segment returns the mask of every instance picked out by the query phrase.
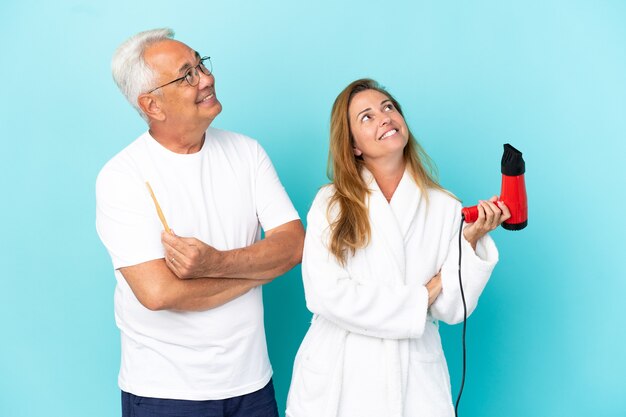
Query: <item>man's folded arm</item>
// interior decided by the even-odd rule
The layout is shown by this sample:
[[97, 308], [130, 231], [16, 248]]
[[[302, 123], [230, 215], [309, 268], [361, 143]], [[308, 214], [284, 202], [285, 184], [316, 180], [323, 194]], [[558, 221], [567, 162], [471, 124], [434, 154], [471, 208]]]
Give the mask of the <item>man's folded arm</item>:
[[219, 278], [262, 280], [272, 279], [283, 274], [301, 262], [304, 238], [304, 229], [300, 220], [293, 220], [266, 231], [265, 238], [247, 247], [224, 251], [220, 251], [195, 238], [180, 237], [166, 232], [162, 232], [162, 242], [164, 246], [167, 265], [176, 276], [183, 279], [208, 277]]
[[211, 309], [222, 305], [240, 296], [255, 287], [266, 283], [271, 280], [256, 280], [232, 278], [202, 278], [191, 280], [181, 280], [170, 270], [163, 259], [156, 259], [136, 265], [125, 267], [119, 269], [137, 298], [142, 305], [153, 311], [164, 310], [199, 311]]

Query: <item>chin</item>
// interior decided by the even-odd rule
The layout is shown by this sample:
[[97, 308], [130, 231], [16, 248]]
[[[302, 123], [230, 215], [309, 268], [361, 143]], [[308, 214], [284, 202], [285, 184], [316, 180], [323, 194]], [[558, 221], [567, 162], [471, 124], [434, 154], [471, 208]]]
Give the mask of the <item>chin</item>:
[[222, 110], [222, 105], [218, 102], [217, 101], [214, 105], [209, 108], [202, 109], [200, 113], [207, 116], [208, 117], [212, 120], [220, 114]]

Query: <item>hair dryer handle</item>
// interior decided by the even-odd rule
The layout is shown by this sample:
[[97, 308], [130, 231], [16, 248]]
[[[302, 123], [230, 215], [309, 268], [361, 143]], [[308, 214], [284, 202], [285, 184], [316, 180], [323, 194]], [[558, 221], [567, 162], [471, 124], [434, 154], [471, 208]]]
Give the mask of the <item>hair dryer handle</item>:
[[470, 207], [466, 207], [462, 208], [462, 214], [463, 218], [466, 223], [472, 223], [476, 221], [478, 217], [478, 211], [477, 206], [472, 206]]
[[478, 213], [477, 204], [476, 206], [466, 207], [462, 208], [462, 212], [463, 220], [467, 223], [471, 223], [475, 222], [478, 218]]

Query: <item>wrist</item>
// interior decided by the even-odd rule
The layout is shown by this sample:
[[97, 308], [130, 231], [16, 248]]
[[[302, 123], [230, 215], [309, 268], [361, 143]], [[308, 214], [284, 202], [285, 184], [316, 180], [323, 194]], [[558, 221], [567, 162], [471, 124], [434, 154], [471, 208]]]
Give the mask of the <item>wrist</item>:
[[477, 241], [480, 239], [475, 234], [468, 232], [468, 228], [463, 231], [463, 235], [465, 239], [471, 246], [474, 250], [476, 249]]
[[210, 276], [221, 278], [232, 278], [230, 272], [232, 272], [229, 266], [233, 264], [232, 259], [236, 250], [229, 250], [227, 251], [216, 251], [216, 255], [213, 263], [210, 267], [212, 271]]

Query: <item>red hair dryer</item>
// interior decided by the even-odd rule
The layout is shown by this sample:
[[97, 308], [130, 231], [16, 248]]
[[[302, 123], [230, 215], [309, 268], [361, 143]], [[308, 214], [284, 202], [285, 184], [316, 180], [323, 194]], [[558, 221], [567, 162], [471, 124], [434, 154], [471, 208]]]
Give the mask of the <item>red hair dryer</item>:
[[[524, 178], [525, 168], [525, 163], [522, 157], [522, 153], [509, 144], [505, 144], [501, 164], [502, 181], [501, 192], [499, 199], [509, 208], [511, 215], [509, 219], [502, 223], [502, 227], [508, 230], [523, 230], [527, 225], [527, 197]], [[461, 385], [455, 407], [455, 415], [458, 416], [458, 408], [465, 381], [466, 357], [466, 336], [467, 308], [461, 275], [461, 238], [462, 234], [459, 230], [459, 284], [463, 306], [464, 317], [463, 324], [463, 371]], [[462, 208], [462, 216], [464, 221], [468, 223], [472, 223], [476, 221], [478, 217], [478, 211], [477, 206]], [[464, 224], [462, 221], [460, 227]]]
[[[523, 230], [527, 225], [527, 218], [528, 214], [527, 203], [527, 197], [524, 177], [525, 169], [525, 163], [522, 156], [522, 153], [509, 144], [505, 144], [501, 164], [502, 181], [500, 199], [509, 208], [511, 215], [509, 219], [502, 223], [502, 227], [508, 230]], [[463, 218], [468, 224], [476, 221], [478, 217], [478, 213], [477, 206], [467, 207], [462, 209]]]

